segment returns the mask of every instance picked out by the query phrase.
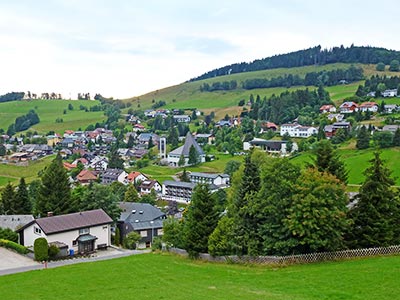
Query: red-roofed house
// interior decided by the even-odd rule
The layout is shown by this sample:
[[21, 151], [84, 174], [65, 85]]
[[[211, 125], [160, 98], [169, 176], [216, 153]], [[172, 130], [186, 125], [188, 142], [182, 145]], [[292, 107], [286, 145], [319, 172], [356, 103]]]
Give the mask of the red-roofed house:
[[378, 104], [375, 102], [364, 102], [359, 105], [359, 110], [363, 112], [367, 112], [368, 111], [373, 112], [377, 112], [378, 110]]
[[146, 176], [139, 172], [135, 172], [135, 171], [128, 174], [127, 179], [128, 183], [138, 183], [140, 181], [142, 182], [149, 179]]
[[85, 185], [87, 185], [93, 182], [97, 181], [98, 177], [98, 173], [96, 171], [88, 170], [82, 170], [77, 176], [77, 178], [76, 178], [80, 184]]
[[332, 113], [336, 112], [336, 107], [334, 105], [328, 104], [330, 105], [325, 105], [321, 106], [319, 110], [321, 114], [322, 113]]
[[111, 225], [113, 221], [101, 208], [95, 210], [87, 211], [36, 219], [17, 230], [19, 234], [21, 244], [27, 247], [33, 246], [36, 238], [46, 238], [49, 243], [54, 243], [64, 245], [69, 249], [73, 249], [76, 253], [89, 253], [101, 248], [105, 248], [111, 245]]
[[274, 132], [278, 130], [278, 126], [275, 123], [271, 122], [265, 122], [261, 124], [261, 127], [263, 131], [274, 131]]
[[63, 164], [64, 168], [68, 170], [69, 171], [70, 171], [78, 166], [75, 164], [70, 163], [66, 162], [63, 162]]
[[345, 103], [341, 104], [339, 108], [341, 114], [342, 113], [350, 113], [357, 112], [358, 110], [358, 105], [354, 102], [343, 102]]

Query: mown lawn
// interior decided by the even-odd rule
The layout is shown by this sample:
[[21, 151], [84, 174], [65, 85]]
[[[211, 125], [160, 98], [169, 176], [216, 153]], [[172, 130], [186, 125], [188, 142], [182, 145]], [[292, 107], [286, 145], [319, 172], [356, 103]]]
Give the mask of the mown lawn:
[[217, 264], [194, 261], [172, 255], [152, 254], [144, 254], [105, 261], [72, 265], [63, 267], [4, 276], [0, 277], [1, 298], [9, 300], [18, 299], [52, 299], [105, 299], [109, 300], [118, 299], [189, 299], [193, 300], [216, 299], [245, 300], [249, 299], [310, 300], [361, 299], [365, 300], [374, 299], [398, 299], [400, 288], [398, 284], [398, 275], [400, 271], [400, 256], [371, 258], [360, 260], [292, 266], [281, 268]]
[[[40, 119], [40, 123], [33, 126], [29, 130], [41, 133], [46, 133], [49, 131], [54, 131], [61, 134], [67, 129], [77, 130], [78, 128], [85, 129], [88, 125], [100, 122], [105, 119], [104, 115], [102, 111], [96, 112], [86, 112], [78, 108], [82, 105], [88, 108], [100, 104], [98, 101], [70, 100], [33, 100], [29, 101], [15, 101], [3, 103], [0, 103], [0, 128], [7, 130], [9, 125], [13, 123], [17, 117], [27, 114], [33, 108], [38, 114]], [[63, 123], [56, 123], [57, 118], [63, 119]], [[74, 110], [68, 110], [68, 105], [72, 104]], [[66, 114], [64, 114], [64, 110], [66, 110]]]
[[12, 183], [14, 182], [18, 180], [18, 179], [10, 177], [8, 177], [0, 176], [0, 186], [7, 185], [9, 181], [10, 182]]

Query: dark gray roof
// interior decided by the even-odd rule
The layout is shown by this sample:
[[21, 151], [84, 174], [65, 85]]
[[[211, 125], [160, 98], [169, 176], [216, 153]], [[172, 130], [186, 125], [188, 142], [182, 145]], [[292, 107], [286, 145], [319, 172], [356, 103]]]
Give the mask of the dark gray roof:
[[175, 181], [169, 180], [167, 180], [163, 182], [163, 185], [168, 186], [173, 186], [180, 187], [189, 188], [193, 189], [196, 185], [196, 183], [188, 182]]
[[31, 215], [0, 215], [0, 228], [8, 228], [14, 231], [19, 228], [22, 227], [27, 224], [34, 220], [34, 217]]
[[214, 179], [220, 176], [221, 177], [228, 177], [230, 176], [226, 174], [216, 173], [210, 173], [196, 172], [192, 172], [191, 171], [190, 176], [196, 176], [205, 178], [209, 178]]
[[165, 214], [159, 209], [147, 203], [125, 202], [118, 202], [119, 206], [122, 211], [118, 221], [127, 222], [132, 224], [139, 220], [139, 222], [150, 221], [157, 220], [155, 219], [165, 218]]
[[186, 136], [184, 145], [172, 151], [170, 154], [175, 155], [180, 155], [189, 156], [189, 154], [191, 146], [195, 146], [194, 147], [199, 155], [204, 155], [204, 151], [202, 149], [195, 140], [193, 136], [189, 131]]
[[99, 225], [112, 223], [114, 221], [101, 209], [94, 210], [62, 215], [43, 218], [37, 219], [21, 228], [19, 231], [36, 222], [46, 235], [51, 234], [87, 227], [97, 226]]
[[165, 219], [160, 219], [152, 221], [132, 222], [131, 223], [133, 230], [137, 230], [154, 229], [161, 228], [163, 227], [163, 223]]

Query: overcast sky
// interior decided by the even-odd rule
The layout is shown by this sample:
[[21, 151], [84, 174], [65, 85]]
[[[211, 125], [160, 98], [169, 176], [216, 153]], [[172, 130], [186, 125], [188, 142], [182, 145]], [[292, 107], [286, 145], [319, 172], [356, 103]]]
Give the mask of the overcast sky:
[[248, 61], [319, 45], [325, 48], [334, 46], [369, 45], [400, 50], [399, 28], [400, 20], [397, 15], [400, 7], [400, 2], [393, 0], [370, 1], [264, 0], [226, 1], [138, 0], [24, 0], [12, 1], [0, 0], [0, 95], [11, 91], [54, 92], [61, 93], [67, 98], [75, 98], [78, 92], [100, 93], [106, 97], [125, 98], [139, 95], [158, 89], [180, 83], [211, 70], [232, 63]]

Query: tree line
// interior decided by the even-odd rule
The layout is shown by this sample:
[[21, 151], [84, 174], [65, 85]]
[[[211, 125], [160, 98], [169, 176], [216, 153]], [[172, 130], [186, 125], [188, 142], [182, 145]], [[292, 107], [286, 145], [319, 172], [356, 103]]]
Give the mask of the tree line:
[[364, 85], [360, 85], [356, 91], [356, 95], [359, 97], [363, 97], [367, 96], [367, 94], [371, 92], [375, 92], [375, 97], [380, 97], [381, 95], [380, 93], [386, 90], [387, 89], [399, 89], [400, 85], [400, 77], [396, 76], [385, 76], [374, 75], [367, 79], [366, 78]]
[[334, 63], [352, 63], [375, 64], [381, 62], [387, 65], [393, 60], [400, 60], [400, 52], [383, 48], [367, 46], [354, 46], [346, 47], [342, 46], [329, 49], [322, 49], [320, 45], [307, 49], [260, 59], [248, 63], [246, 62], [236, 63], [212, 70], [188, 81], [195, 81], [200, 80], [238, 73], [280, 68], [288, 68], [315, 65], [322, 65]]
[[10, 124], [7, 130], [7, 135], [11, 136], [18, 132], [26, 130], [32, 126], [39, 123], [40, 121], [38, 114], [33, 110], [30, 110], [27, 114], [16, 118], [14, 123]]
[[164, 240], [172, 246], [185, 248], [193, 258], [200, 253], [208, 252], [213, 255], [280, 255], [299, 254], [324, 251], [335, 251], [344, 249], [386, 246], [398, 244], [400, 231], [399, 226], [400, 209], [399, 192], [392, 187], [394, 183], [387, 168], [381, 159], [379, 152], [375, 152], [365, 173], [366, 178], [355, 199], [349, 199], [345, 191], [345, 184], [347, 180], [347, 172], [343, 163], [329, 141], [323, 140], [317, 145], [313, 162], [306, 168], [302, 169], [285, 158], [270, 158], [260, 152], [253, 152], [245, 158], [244, 166], [234, 173], [231, 187], [224, 210], [204, 185], [196, 187], [192, 200], [181, 222], [172, 219], [166, 220], [164, 228]]
[[25, 93], [23, 92], [12, 92], [1, 95], [0, 96], [0, 103], [5, 102], [21, 100], [24, 98]]

